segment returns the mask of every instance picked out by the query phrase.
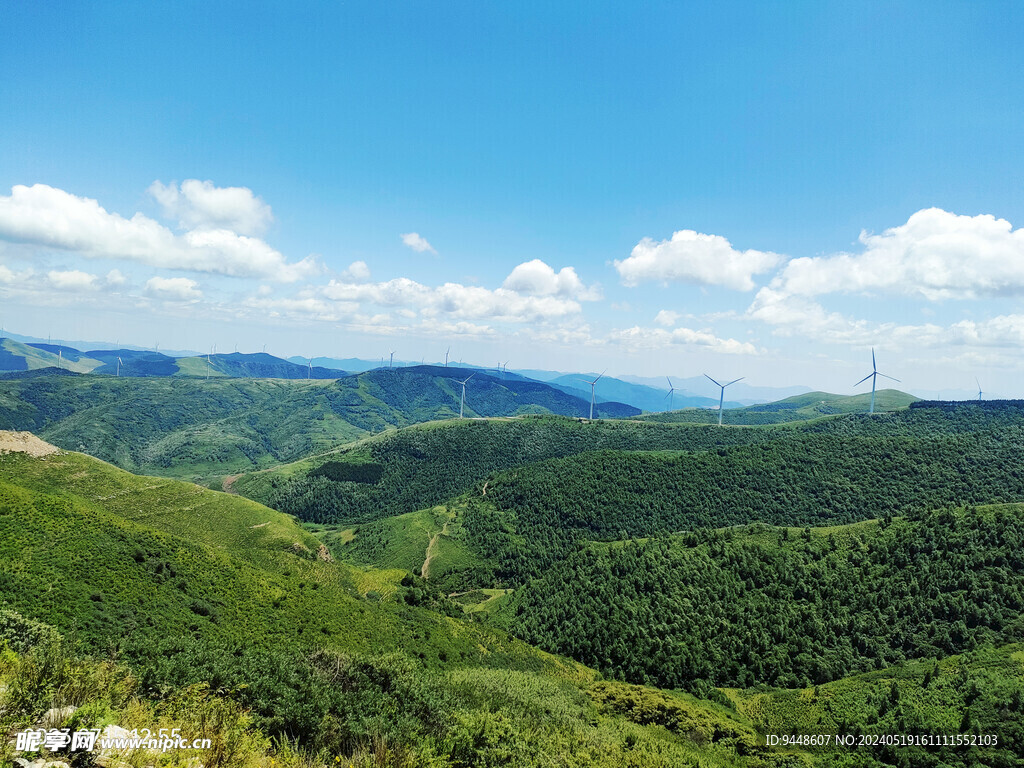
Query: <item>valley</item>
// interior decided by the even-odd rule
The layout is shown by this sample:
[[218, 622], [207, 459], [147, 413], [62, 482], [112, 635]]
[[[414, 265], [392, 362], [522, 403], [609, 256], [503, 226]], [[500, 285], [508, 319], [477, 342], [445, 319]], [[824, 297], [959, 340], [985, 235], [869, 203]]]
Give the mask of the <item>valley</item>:
[[[132, 379], [44, 370], [0, 380], [0, 426], [31, 431], [56, 445], [11, 432], [0, 460], [0, 635], [11, 638], [0, 676], [17, 685], [44, 647], [87, 677], [111, 662], [132, 692], [110, 684], [79, 695], [74, 706], [105, 706], [101, 724], [174, 704], [198, 729], [213, 708], [232, 714], [246, 740], [233, 764], [261, 767], [270, 755], [297, 767], [317, 754], [345, 755], [357, 765], [406, 765], [545, 764], [572, 755], [580, 766], [1013, 765], [1024, 757], [1024, 655], [1024, 560], [1024, 408], [1017, 402], [938, 404], [882, 391], [875, 416], [862, 413], [864, 399], [802, 394], [768, 406], [729, 409], [726, 427], [672, 414], [589, 420], [575, 415], [589, 405], [558, 390], [498, 378], [480, 382], [473, 418], [452, 418], [457, 371], [407, 369], [329, 380], [179, 377]], [[973, 747], [767, 745], [768, 734], [958, 733], [999, 733], [999, 744]], [[40, 679], [35, 694], [6, 715], [8, 725], [38, 716], [60, 683]]]

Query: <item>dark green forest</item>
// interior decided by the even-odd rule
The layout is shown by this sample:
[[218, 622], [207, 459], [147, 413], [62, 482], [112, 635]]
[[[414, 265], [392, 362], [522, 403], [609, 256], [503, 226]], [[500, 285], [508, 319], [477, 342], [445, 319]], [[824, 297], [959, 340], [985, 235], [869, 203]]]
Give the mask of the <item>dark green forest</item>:
[[818, 531], [758, 526], [655, 537], [645, 541], [582, 547], [518, 589], [509, 608], [509, 625], [527, 641], [580, 660], [618, 678], [663, 687], [692, 687], [701, 681], [716, 686], [748, 687], [757, 683], [802, 688], [914, 658], [941, 657], [1020, 638], [1024, 628], [1024, 506], [1007, 506], [936, 511], [874, 524]]

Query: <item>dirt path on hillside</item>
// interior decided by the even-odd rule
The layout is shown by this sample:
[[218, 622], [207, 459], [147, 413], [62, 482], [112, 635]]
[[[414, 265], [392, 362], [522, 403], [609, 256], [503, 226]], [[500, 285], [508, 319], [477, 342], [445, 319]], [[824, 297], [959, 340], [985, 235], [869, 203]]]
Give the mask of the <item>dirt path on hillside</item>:
[[237, 492], [233, 490], [233, 484], [241, 477], [240, 473], [235, 475], [229, 475], [224, 477], [222, 481], [222, 491], [228, 493], [237, 495]]
[[41, 457], [59, 452], [58, 448], [42, 440], [29, 432], [20, 432], [0, 430], [0, 453], [21, 452], [36, 457]]
[[449, 520], [445, 522], [441, 530], [431, 538], [426, 549], [425, 560], [421, 569], [422, 579], [429, 580], [429, 570], [431, 562], [436, 553], [436, 548], [438, 540], [441, 536], [447, 535], [449, 524], [454, 517], [453, 513], [449, 513]]

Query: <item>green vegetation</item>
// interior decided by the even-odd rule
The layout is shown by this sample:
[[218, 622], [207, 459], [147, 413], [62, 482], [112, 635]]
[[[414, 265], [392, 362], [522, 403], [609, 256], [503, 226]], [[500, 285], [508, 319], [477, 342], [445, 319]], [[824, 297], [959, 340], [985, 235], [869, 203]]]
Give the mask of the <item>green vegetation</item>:
[[1024, 648], [1018, 644], [999, 648], [985, 647], [963, 655], [905, 663], [805, 689], [787, 690], [752, 689], [727, 691], [739, 711], [751, 718], [762, 732], [780, 734], [843, 734], [872, 741], [871, 735], [903, 735], [907, 737], [961, 737], [998, 736], [998, 746], [924, 747], [912, 745], [811, 748], [826, 765], [943, 767], [948, 766], [1019, 766], [1024, 764]]
[[[589, 669], [533, 649], [492, 628], [442, 615], [450, 603], [420, 580], [407, 576], [390, 597], [359, 592], [362, 574], [334, 561], [286, 516], [247, 500], [168, 479], [137, 477], [81, 455], [58, 454], [42, 458], [0, 454], [0, 638], [14, 638], [11, 651], [0, 653], [0, 712], [7, 730], [32, 724], [49, 707], [82, 706], [68, 717], [80, 726], [165, 724], [170, 721], [216, 739], [209, 765], [320, 765], [339, 755], [359, 765], [419, 766], [515, 765], [664, 765], [761, 766], [786, 764], [786, 758], [759, 747], [749, 723], [710, 704], [686, 700], [691, 731], [649, 724], [603, 694], [588, 694], [596, 675]], [[73, 640], [63, 651], [44, 621]], [[281, 739], [299, 739], [301, 756]], [[99, 660], [116, 654], [123, 668]]]
[[[599, 449], [639, 451], [666, 450], [706, 450], [710, 448], [771, 440], [775, 433], [752, 430], [720, 430], [702, 427], [647, 424], [622, 420], [583, 421], [549, 416], [514, 419], [464, 420], [418, 426], [390, 432], [326, 454], [264, 472], [245, 475], [232, 486], [236, 492], [311, 522], [349, 525], [408, 512], [441, 503], [485, 481], [492, 473], [549, 458], [569, 456]], [[357, 480], [336, 480], [345, 465], [354, 465], [350, 472], [372, 472], [380, 479], [370, 484], [368, 474]]]
[[[216, 378], [194, 377], [159, 377], [155, 378], [61, 375], [57, 370], [11, 374], [0, 380], [0, 429], [30, 431], [63, 448], [85, 452], [132, 471], [201, 479], [248, 471], [318, 453], [367, 435], [416, 423], [457, 416], [461, 390], [454, 381], [465, 370], [425, 367], [372, 371], [336, 380]], [[557, 413], [582, 416], [587, 406], [583, 401], [536, 381], [502, 380], [479, 373], [467, 402], [468, 416], [513, 416], [525, 413]], [[621, 405], [618, 415], [633, 415], [637, 410]]]
[[704, 683], [745, 687], [760, 683], [796, 687], [832, 681], [850, 672], [868, 670], [907, 659], [960, 653], [986, 643], [1006, 643], [1024, 633], [1024, 506], [1015, 505], [958, 511], [945, 510], [880, 524], [826, 531], [754, 528], [695, 532], [622, 545], [585, 547], [555, 563], [516, 592], [504, 615], [519, 636], [550, 650], [568, 655], [616, 677], [663, 687], [692, 687], [702, 693]]
[[[731, 425], [754, 426], [804, 421], [839, 414], [864, 413], [870, 408], [871, 392], [852, 396], [844, 396], [821, 392], [810, 392], [770, 403], [731, 409], [724, 411], [724, 421]], [[639, 420], [660, 423], [685, 423], [706, 424], [717, 423], [718, 415], [717, 410], [689, 408], [668, 412], [644, 414], [635, 418]], [[905, 409], [918, 399], [899, 390], [883, 389], [876, 392], [875, 413], [895, 411]]]

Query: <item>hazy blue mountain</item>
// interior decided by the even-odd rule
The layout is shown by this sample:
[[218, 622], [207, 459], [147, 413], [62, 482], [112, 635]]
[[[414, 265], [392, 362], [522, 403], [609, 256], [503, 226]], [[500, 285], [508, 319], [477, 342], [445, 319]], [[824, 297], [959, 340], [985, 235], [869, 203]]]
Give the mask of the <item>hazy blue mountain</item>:
[[[718, 399], [694, 395], [677, 388], [670, 401], [667, 388], [660, 389], [604, 375], [596, 385], [595, 395], [597, 402], [613, 401], [631, 405], [644, 411], [659, 412], [689, 407], [705, 408], [718, 406]], [[583, 398], [589, 402], [591, 395], [590, 387], [586, 380], [592, 380], [598, 374], [568, 374], [557, 377], [549, 382], [552, 386], [557, 386], [567, 392]], [[739, 403], [727, 401], [725, 407], [739, 407]]]
[[[726, 393], [734, 402], [733, 406], [726, 402], [726, 407], [736, 407], [736, 405], [751, 405], [764, 402], [770, 402], [813, 391], [810, 387], [799, 385], [776, 387], [752, 385], [743, 380], [727, 388]], [[719, 393], [718, 387], [702, 375], [690, 377], [678, 377], [669, 375], [676, 390], [676, 395], [703, 397], [711, 399], [717, 404]], [[668, 391], [668, 384], [665, 377], [645, 377], [625, 375], [620, 378], [629, 383], [645, 385], [660, 389], [663, 393]], [[722, 377], [717, 379], [723, 383], [731, 379]]]

